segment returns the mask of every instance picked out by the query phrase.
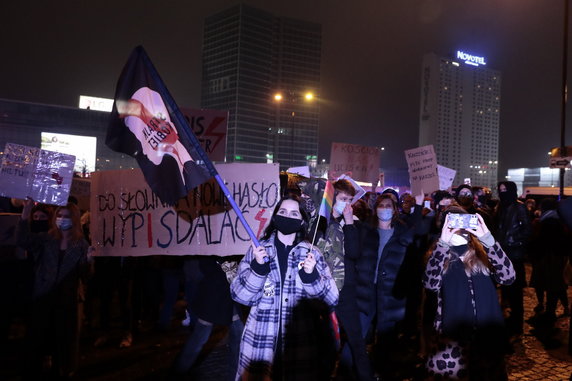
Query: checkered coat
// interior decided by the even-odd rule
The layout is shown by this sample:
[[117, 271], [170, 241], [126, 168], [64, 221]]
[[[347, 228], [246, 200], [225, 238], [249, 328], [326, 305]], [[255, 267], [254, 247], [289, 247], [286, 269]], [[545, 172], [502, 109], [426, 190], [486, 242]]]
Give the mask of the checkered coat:
[[280, 328], [282, 348], [283, 379], [315, 380], [319, 365], [315, 362], [320, 359], [319, 346], [317, 335], [319, 315], [313, 308], [304, 308], [316, 302], [327, 308], [336, 305], [338, 298], [338, 290], [322, 255], [315, 247], [312, 251], [316, 259], [316, 266], [319, 276], [313, 283], [304, 284], [300, 278], [298, 265], [305, 259], [310, 248], [310, 244], [302, 241], [290, 251], [285, 278], [282, 283], [274, 241], [274, 234], [269, 240], [261, 242], [270, 257], [270, 274], [261, 276], [249, 267], [254, 257], [250, 248], [239, 265], [238, 275], [231, 284], [231, 296], [235, 301], [251, 307], [241, 342], [239, 361], [236, 380], [272, 380], [271, 370], [277, 343], [277, 338]]

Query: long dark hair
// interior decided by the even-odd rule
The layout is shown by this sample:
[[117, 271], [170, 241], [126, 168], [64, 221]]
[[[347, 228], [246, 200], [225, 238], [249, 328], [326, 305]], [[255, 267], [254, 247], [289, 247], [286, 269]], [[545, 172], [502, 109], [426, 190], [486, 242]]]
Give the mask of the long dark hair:
[[308, 215], [301, 205], [301, 201], [300, 197], [294, 194], [289, 194], [280, 199], [280, 200], [277, 204], [272, 214], [270, 222], [261, 238], [263, 240], [267, 240], [271, 238], [272, 234], [276, 232], [277, 230], [274, 220], [276, 215], [282, 204], [286, 200], [292, 200], [298, 203], [300, 214], [302, 217], [302, 225], [301, 229], [297, 232], [295, 237], [294, 244], [295, 245], [302, 241], [309, 241], [307, 231], [308, 222], [309, 220]]
[[371, 218], [370, 223], [373, 228], [377, 228], [379, 223], [377, 215], [377, 209], [383, 200], [389, 199], [392, 203], [393, 215], [391, 221], [391, 226], [394, 227], [396, 223], [402, 223], [402, 222], [399, 216], [399, 212], [397, 204], [392, 195], [386, 193], [380, 195], [377, 199], [374, 207], [373, 214]]

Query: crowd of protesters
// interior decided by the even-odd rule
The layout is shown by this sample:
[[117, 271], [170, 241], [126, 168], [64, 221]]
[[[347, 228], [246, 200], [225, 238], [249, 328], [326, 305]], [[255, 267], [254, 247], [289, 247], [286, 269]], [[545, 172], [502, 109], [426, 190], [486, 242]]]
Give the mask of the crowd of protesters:
[[[27, 353], [23, 379], [72, 379], [78, 370], [79, 337], [83, 329], [93, 331], [94, 346], [115, 345], [126, 350], [147, 330], [169, 331], [175, 323], [173, 308], [182, 294], [186, 304], [184, 323], [191, 331], [168, 373], [170, 379], [186, 379], [215, 326], [228, 326], [229, 360], [223, 364], [230, 379], [267, 380], [401, 380], [404, 364], [410, 364], [408, 379], [508, 380], [504, 358], [512, 353], [512, 344], [522, 337], [524, 322], [523, 289], [529, 285], [536, 291], [537, 305], [531, 323], [551, 327], [560, 316], [556, 313], [558, 302], [569, 316], [566, 272], [572, 259], [572, 203], [547, 197], [537, 204], [535, 199], [519, 200], [514, 182], [499, 182], [496, 199], [489, 188], [462, 185], [453, 190], [414, 195], [387, 189], [383, 193], [367, 192], [361, 200], [355, 200], [356, 190], [347, 179], [333, 182], [334, 197], [330, 218], [317, 217], [324, 184], [316, 181], [284, 190], [258, 248], [253, 245], [243, 257], [219, 257], [205, 256], [91, 257], [88, 211], [82, 215], [73, 201], [58, 209], [28, 201], [1, 199], [0, 212], [22, 213], [14, 234], [14, 244], [2, 247], [1, 301], [4, 311], [0, 323], [2, 354], [7, 354], [10, 325], [18, 318], [27, 326]], [[468, 215], [472, 225], [454, 225], [464, 215]], [[525, 263], [532, 265], [531, 279], [526, 278]]]

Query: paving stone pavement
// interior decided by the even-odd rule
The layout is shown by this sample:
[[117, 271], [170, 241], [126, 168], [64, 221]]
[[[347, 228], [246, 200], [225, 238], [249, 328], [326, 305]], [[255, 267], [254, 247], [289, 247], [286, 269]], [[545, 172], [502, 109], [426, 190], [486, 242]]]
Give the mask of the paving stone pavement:
[[[557, 309], [557, 316], [560, 316], [555, 323], [555, 329], [545, 346], [538, 338], [534, 327], [526, 321], [535, 315], [534, 308], [537, 302], [533, 288], [524, 288], [524, 294], [525, 316], [524, 333], [521, 341], [514, 344], [515, 353], [507, 357], [507, 366], [509, 374], [509, 380], [519, 381], [530, 380], [568, 380], [572, 374], [572, 357], [568, 352], [568, 338], [570, 326], [570, 317], [562, 316], [563, 308], [560, 304]], [[572, 288], [568, 287], [568, 299], [572, 301]], [[526, 271], [530, 273], [529, 266]]]
[[[136, 380], [162, 380], [167, 378], [168, 371], [189, 333], [188, 329], [180, 327], [179, 321], [175, 321], [172, 329], [166, 332], [148, 331], [134, 335], [132, 348], [118, 348], [120, 336], [112, 337], [108, 344], [100, 348], [93, 348], [94, 334], [85, 332], [82, 339], [80, 368], [76, 380], [104, 381], [113, 380], [123, 381]], [[551, 334], [550, 340], [539, 340], [540, 332], [526, 322], [521, 340], [514, 343], [515, 354], [507, 356], [507, 365], [510, 381], [549, 380], [567, 381], [572, 373], [572, 358], [568, 352], [569, 317], [562, 317], [556, 320], [555, 329]], [[212, 336], [199, 362], [186, 379], [205, 381], [218, 381], [230, 379], [225, 370], [228, 354], [224, 329], [217, 329]], [[16, 326], [10, 343], [11, 347], [8, 354], [0, 356], [0, 380], [19, 380], [26, 349], [22, 334], [23, 328]], [[536, 299], [533, 288], [526, 288], [524, 294], [525, 300], [525, 320], [533, 318]], [[568, 288], [569, 300], [572, 300], [572, 288]], [[560, 305], [556, 314], [562, 314], [563, 310]], [[406, 377], [402, 380], [414, 380]]]

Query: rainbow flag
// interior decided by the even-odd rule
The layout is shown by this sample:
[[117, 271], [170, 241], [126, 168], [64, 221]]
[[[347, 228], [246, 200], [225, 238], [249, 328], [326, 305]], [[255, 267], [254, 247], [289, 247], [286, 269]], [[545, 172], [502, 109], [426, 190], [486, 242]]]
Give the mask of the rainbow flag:
[[329, 181], [327, 181], [324, 191], [322, 200], [319, 211], [319, 215], [325, 217], [328, 223], [332, 212], [333, 203], [334, 199], [334, 189], [332, 183]]

